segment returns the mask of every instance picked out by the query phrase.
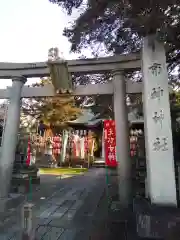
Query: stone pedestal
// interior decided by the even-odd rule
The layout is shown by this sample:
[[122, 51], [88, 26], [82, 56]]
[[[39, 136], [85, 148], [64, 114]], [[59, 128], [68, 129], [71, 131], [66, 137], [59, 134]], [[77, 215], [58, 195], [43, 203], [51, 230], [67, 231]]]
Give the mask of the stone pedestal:
[[13, 194], [8, 194], [10, 195], [6, 198], [0, 198], [0, 221], [2, 221], [3, 223], [4, 218], [9, 214], [10, 210], [13, 210], [18, 208], [22, 204], [25, 199], [25, 196], [21, 194], [16, 194], [17, 193]]
[[[178, 231], [179, 231], [180, 234], [179, 228], [180, 230], [180, 210], [175, 207], [166, 207], [157, 205], [153, 205], [144, 199], [136, 199], [133, 206], [134, 214], [136, 217], [136, 227], [137, 235], [142, 238], [155, 239], [166, 239], [167, 235], [171, 235]], [[173, 238], [167, 238], [168, 239], [175, 239]]]

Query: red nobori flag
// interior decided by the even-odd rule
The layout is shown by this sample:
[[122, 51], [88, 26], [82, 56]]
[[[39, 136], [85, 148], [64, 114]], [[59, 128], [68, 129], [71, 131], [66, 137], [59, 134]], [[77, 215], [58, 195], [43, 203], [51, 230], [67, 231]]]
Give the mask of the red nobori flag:
[[113, 120], [105, 120], [104, 123], [104, 132], [105, 150], [105, 161], [106, 165], [111, 167], [115, 167], [117, 166], [116, 153], [116, 136], [115, 125], [115, 121]]

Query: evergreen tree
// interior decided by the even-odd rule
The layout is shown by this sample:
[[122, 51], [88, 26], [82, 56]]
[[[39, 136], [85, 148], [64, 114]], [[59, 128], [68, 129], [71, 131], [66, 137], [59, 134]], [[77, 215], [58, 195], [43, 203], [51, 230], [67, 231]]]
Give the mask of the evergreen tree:
[[[138, 52], [141, 48], [142, 37], [148, 34], [156, 33], [158, 39], [164, 42], [167, 52], [167, 60], [169, 64], [169, 71], [171, 72], [177, 66], [179, 66], [180, 58], [180, 43], [179, 39], [180, 35], [180, 1], [178, 0], [132, 0], [87, 0], [86, 2], [82, 0], [48, 0], [51, 2], [57, 4], [67, 10], [67, 14], [71, 15], [74, 9], [78, 9], [81, 13], [79, 17], [74, 22], [72, 25], [64, 30], [64, 34], [72, 44], [71, 51], [80, 51], [84, 48], [91, 47], [95, 53], [100, 49], [105, 48], [109, 54], [110, 53], [120, 54], [125, 53]], [[178, 84], [180, 79], [174, 76], [171, 80]]]
[[[141, 50], [142, 42], [142, 37], [148, 34], [155, 33], [158, 39], [164, 42], [166, 50], [170, 83], [173, 88], [179, 87], [179, 79], [180, 49], [180, 23], [180, 1], [178, 0], [128, 0], [86, 0], [48, 0], [51, 2], [65, 9], [70, 16], [76, 8], [80, 13], [80, 14], [71, 25], [64, 29], [64, 34], [71, 43], [71, 50], [74, 52], [83, 52], [83, 48], [89, 48], [96, 58], [100, 55], [102, 50], [105, 55], [136, 53]], [[93, 82], [98, 83], [108, 81], [110, 77], [109, 75], [94, 76], [74, 76], [74, 81], [87, 84]], [[96, 108], [93, 108], [96, 112], [98, 103], [102, 108], [108, 106], [104, 104], [102, 95], [95, 97]], [[128, 77], [132, 77], [134, 81], [140, 81], [142, 80], [140, 72], [128, 73]], [[135, 104], [139, 101], [139, 96], [129, 96], [132, 103]], [[175, 69], [178, 74], [172, 74]], [[107, 105], [111, 105], [111, 99]]]

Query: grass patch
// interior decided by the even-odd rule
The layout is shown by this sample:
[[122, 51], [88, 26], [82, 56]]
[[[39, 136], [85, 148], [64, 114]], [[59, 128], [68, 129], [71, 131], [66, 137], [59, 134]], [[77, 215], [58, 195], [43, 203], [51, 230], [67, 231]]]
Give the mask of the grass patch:
[[60, 175], [76, 175], [81, 174], [87, 171], [89, 169], [85, 168], [40, 168], [39, 171], [40, 174], [45, 174]]

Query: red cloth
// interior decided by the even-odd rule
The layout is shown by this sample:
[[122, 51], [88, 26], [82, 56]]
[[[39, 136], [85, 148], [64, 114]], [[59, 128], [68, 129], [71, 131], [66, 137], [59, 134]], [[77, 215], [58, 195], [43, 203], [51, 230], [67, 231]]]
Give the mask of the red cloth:
[[116, 136], [115, 125], [115, 121], [113, 120], [105, 120], [104, 123], [104, 132], [105, 138], [104, 136], [105, 146], [105, 162], [107, 166], [112, 167], [117, 167], [116, 152]]
[[26, 165], [29, 166], [31, 161], [31, 143], [29, 138], [28, 142], [27, 153]]

